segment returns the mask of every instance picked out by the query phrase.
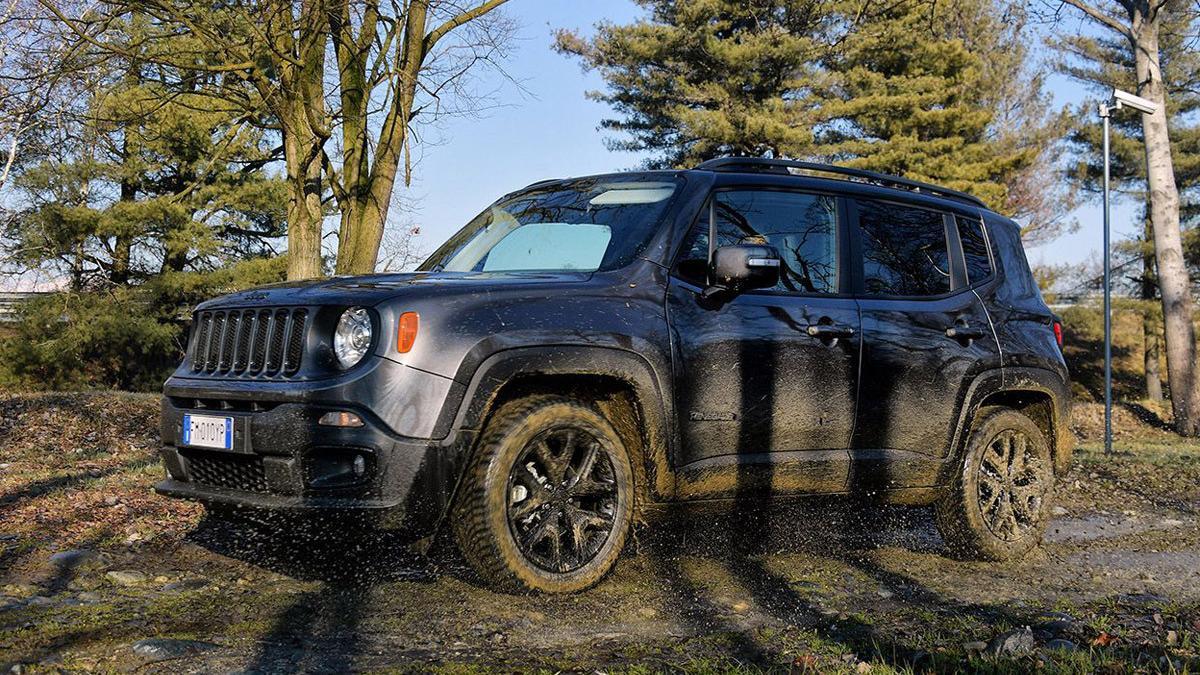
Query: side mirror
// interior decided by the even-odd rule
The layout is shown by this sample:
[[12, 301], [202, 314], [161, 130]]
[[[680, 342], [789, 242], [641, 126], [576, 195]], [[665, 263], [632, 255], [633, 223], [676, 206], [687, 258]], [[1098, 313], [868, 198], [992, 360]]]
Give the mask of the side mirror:
[[709, 271], [710, 286], [705, 292], [705, 296], [711, 297], [722, 292], [737, 293], [747, 290], [773, 287], [778, 283], [781, 261], [778, 253], [772, 246], [757, 244], [741, 244], [717, 248], [714, 252]]

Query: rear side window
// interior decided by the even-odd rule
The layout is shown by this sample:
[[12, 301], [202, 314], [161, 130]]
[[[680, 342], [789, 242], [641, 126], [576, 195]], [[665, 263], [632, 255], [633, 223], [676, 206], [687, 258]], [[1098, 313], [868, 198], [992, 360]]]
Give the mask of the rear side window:
[[938, 212], [890, 203], [861, 200], [857, 202], [859, 224], [862, 236], [865, 292], [872, 295], [899, 296], [934, 296], [950, 293], [951, 281], [945, 223], [942, 214]]
[[[772, 290], [805, 294], [838, 292], [839, 259], [837, 201], [835, 197], [825, 195], [763, 190], [734, 190], [714, 193], [712, 205], [716, 222], [717, 246], [757, 243], [766, 243], [777, 249], [782, 261], [779, 283]], [[695, 279], [703, 277], [708, 251], [708, 217], [702, 217], [683, 243], [683, 256], [679, 269], [684, 276]]]
[[972, 284], [986, 279], [991, 276], [992, 270], [987, 243], [982, 222], [961, 216], [956, 216], [956, 221], [964, 256], [964, 260], [968, 277], [968, 283]]

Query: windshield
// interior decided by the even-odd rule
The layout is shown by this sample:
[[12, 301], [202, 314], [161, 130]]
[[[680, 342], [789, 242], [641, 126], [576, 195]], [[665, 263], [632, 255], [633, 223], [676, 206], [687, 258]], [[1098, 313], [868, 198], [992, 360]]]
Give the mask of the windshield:
[[626, 178], [609, 176], [558, 182], [526, 191], [492, 205], [450, 239], [420, 267], [421, 271], [482, 272], [529, 272], [566, 271], [589, 272], [612, 269], [625, 265], [641, 250], [655, 230], [679, 184], [679, 179], [649, 180], [642, 174]]

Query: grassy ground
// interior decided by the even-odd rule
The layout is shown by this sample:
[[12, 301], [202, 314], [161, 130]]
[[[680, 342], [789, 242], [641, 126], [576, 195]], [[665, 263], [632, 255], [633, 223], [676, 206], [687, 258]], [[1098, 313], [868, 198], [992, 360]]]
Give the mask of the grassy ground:
[[1156, 428], [1153, 411], [1121, 408], [1117, 456], [1104, 456], [1097, 442], [1096, 408], [1085, 405], [1076, 418], [1084, 442], [1060, 489], [1059, 505], [1045, 545], [1026, 560], [1010, 566], [957, 561], [945, 556], [926, 509], [871, 509], [842, 502], [804, 502], [779, 507], [759, 523], [732, 522], [719, 510], [681, 512], [642, 531], [612, 576], [591, 591], [568, 597], [508, 596], [482, 589], [450, 551], [417, 559], [382, 536], [356, 537], [286, 524], [235, 527], [206, 517], [200, 506], [158, 498], [148, 488], [162, 473], [155, 460], [157, 399], [149, 395], [0, 395], [0, 666], [19, 665], [33, 671], [103, 670], [293, 672], [297, 670], [627, 672], [951, 672], [1179, 672], [1200, 670], [1200, 447]]

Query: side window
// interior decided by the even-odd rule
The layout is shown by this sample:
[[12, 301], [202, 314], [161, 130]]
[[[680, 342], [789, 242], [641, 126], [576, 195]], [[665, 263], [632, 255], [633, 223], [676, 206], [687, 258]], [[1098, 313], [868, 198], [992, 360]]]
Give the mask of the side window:
[[[713, 196], [712, 209], [716, 221], [717, 247], [747, 243], [766, 243], [776, 248], [782, 259], [779, 282], [773, 290], [800, 293], [837, 293], [839, 288], [838, 269], [838, 222], [836, 198], [826, 195], [760, 190], [717, 191]], [[681, 275], [698, 282], [703, 281], [707, 264], [708, 244], [708, 220], [706, 212], [685, 239], [678, 268]]]
[[933, 296], [947, 293], [952, 289], [945, 224], [942, 214], [936, 211], [860, 199], [857, 206], [863, 245], [864, 284], [866, 293], [875, 295], [914, 296]]
[[956, 216], [956, 222], [963, 251], [965, 264], [968, 277], [968, 283], [975, 283], [991, 276], [992, 268], [988, 252], [988, 246], [981, 221], [960, 216]]

